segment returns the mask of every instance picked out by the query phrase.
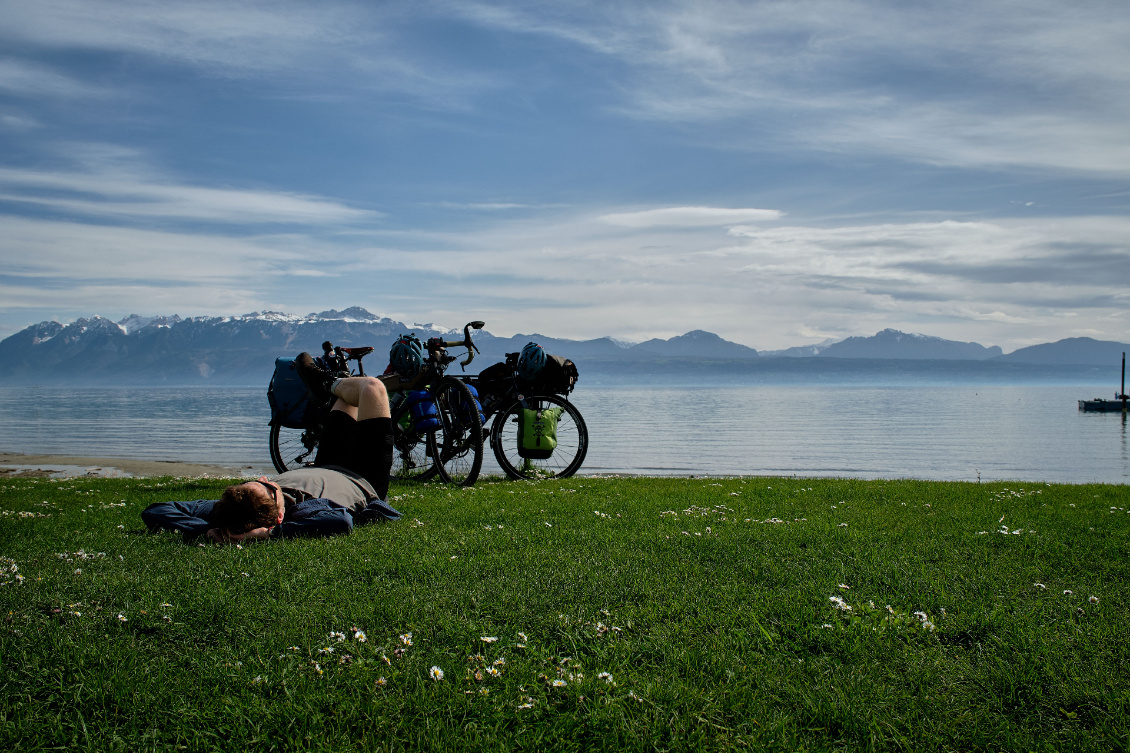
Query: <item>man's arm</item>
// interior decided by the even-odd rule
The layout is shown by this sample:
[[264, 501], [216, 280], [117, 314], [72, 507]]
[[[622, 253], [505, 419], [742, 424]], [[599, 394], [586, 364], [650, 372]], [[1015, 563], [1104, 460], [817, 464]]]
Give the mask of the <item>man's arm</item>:
[[[299, 503], [288, 511], [287, 518], [280, 525], [268, 530], [270, 538], [293, 538], [303, 536], [330, 536], [350, 533], [353, 528], [353, 516], [344, 508], [327, 499], [317, 498]], [[247, 538], [262, 538], [258, 534]]]
[[140, 515], [150, 532], [162, 530], [182, 532], [186, 538], [193, 538], [205, 534], [212, 526], [210, 519], [215, 500], [198, 500], [156, 503], [146, 508]]

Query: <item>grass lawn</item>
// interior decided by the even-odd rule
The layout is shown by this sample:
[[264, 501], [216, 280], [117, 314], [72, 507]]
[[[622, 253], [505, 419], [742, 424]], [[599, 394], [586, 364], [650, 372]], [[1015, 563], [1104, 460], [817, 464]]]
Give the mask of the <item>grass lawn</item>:
[[0, 750], [443, 750], [1127, 750], [1130, 746], [1130, 493], [1125, 486], [742, 478], [724, 479], [584, 478], [534, 483], [483, 480], [471, 490], [429, 485], [393, 487], [392, 503], [406, 515], [401, 522], [359, 528], [349, 537], [226, 546], [187, 544], [176, 534], [145, 534], [138, 513], [153, 501], [217, 497], [225, 482], [208, 479], [12, 479], [0, 483]]

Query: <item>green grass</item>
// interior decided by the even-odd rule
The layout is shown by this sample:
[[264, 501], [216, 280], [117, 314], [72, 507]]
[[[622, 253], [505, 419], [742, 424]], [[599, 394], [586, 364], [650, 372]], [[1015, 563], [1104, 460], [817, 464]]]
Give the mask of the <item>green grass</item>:
[[734, 479], [577, 478], [555, 483], [483, 482], [469, 490], [430, 485], [393, 488], [393, 504], [406, 514], [401, 522], [358, 529], [349, 537], [229, 546], [188, 546], [175, 534], [143, 534], [139, 511], [154, 501], [216, 497], [224, 482], [169, 479], [0, 480], [0, 749], [503, 750], [1125, 750], [1130, 748], [1130, 624], [1126, 602], [1130, 573], [1130, 494], [1124, 486], [756, 478]]

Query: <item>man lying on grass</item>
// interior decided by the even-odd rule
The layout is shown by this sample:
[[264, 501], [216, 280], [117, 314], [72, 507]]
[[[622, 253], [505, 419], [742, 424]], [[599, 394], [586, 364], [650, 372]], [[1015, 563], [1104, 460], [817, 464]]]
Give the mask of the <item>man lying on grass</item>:
[[[371, 377], [336, 377], [315, 364], [309, 353], [301, 353], [296, 360], [297, 371], [316, 399], [337, 398], [326, 424], [313, 467], [302, 468], [228, 487], [219, 500], [155, 503], [141, 513], [149, 531], [165, 530], [180, 531], [189, 539], [204, 535], [216, 542], [302, 536], [322, 536], [349, 533], [355, 524], [399, 519], [401, 514], [386, 504], [393, 453], [392, 425], [387, 390], [382, 379]], [[403, 378], [394, 375], [383, 380], [402, 382]]]

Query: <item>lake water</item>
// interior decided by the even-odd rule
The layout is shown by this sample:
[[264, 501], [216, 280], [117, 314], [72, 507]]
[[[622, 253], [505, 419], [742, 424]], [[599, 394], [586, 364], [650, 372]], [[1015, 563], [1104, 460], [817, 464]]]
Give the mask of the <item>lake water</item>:
[[[957, 480], [1001, 480], [1127, 483], [1130, 473], [1127, 427], [1120, 414], [1082, 413], [1076, 400], [1107, 392], [1092, 387], [1034, 386], [931, 386], [861, 387], [734, 385], [700, 387], [583, 385], [572, 396], [589, 426], [590, 449], [581, 474], [624, 473], [659, 475], [780, 475]], [[114, 457], [270, 467], [267, 444], [269, 408], [262, 388], [109, 388], [72, 389], [46, 388], [0, 388], [0, 451]], [[483, 471], [499, 473], [488, 449]]]

